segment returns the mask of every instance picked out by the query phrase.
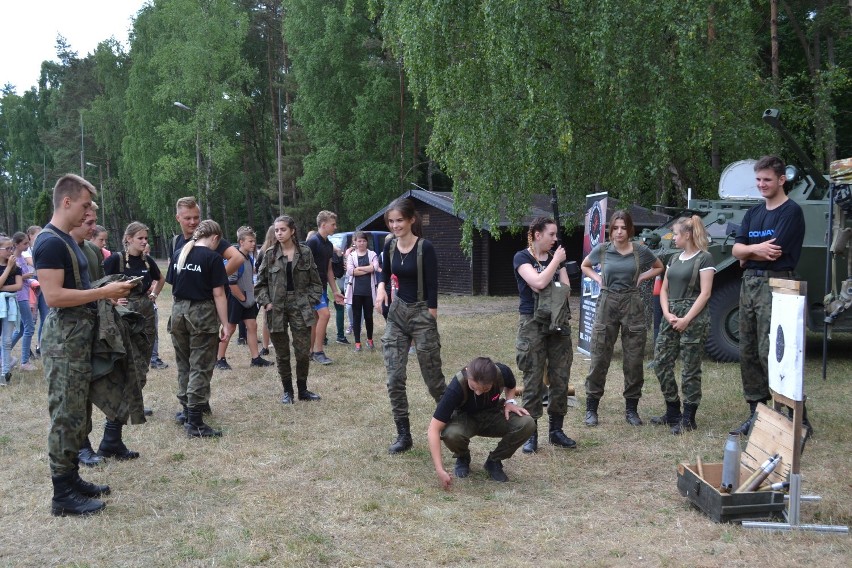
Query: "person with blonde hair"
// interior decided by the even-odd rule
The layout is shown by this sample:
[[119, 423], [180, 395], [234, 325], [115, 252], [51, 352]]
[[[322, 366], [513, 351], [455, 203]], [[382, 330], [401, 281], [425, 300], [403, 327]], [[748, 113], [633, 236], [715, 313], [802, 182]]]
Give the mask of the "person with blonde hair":
[[215, 430], [203, 421], [203, 412], [209, 405], [210, 387], [219, 341], [219, 324], [225, 328], [220, 341], [227, 341], [230, 337], [225, 290], [228, 281], [221, 255], [216, 252], [222, 237], [222, 231], [217, 222], [208, 219], [200, 222], [189, 240], [173, 254], [166, 279], [172, 286], [174, 302], [167, 329], [172, 337], [178, 372], [178, 399], [183, 407], [184, 427], [189, 437], [221, 437], [221, 431]]
[[[256, 243], [256, 235], [253, 229], [247, 226], [242, 226], [237, 231], [238, 245], [233, 245], [240, 253], [242, 265], [238, 270], [229, 276], [228, 305], [228, 324], [231, 336], [241, 322], [245, 326], [247, 343], [251, 356], [250, 367], [268, 367], [274, 364], [270, 361], [263, 359], [258, 352], [257, 324], [258, 306], [255, 300], [254, 290], [255, 280], [255, 265], [254, 258]], [[220, 342], [217, 358], [216, 368], [227, 370], [231, 368], [225, 357], [228, 343]]]
[[[656, 341], [654, 366], [666, 404], [666, 414], [650, 419], [653, 424], [670, 426], [673, 435], [696, 429], [695, 416], [701, 400], [701, 361], [709, 328], [709, 311], [706, 307], [711, 294], [715, 268], [712, 256], [707, 250], [709, 240], [700, 216], [678, 218], [672, 225], [673, 245], [682, 251], [672, 256], [663, 280], [660, 295], [663, 318]], [[679, 354], [682, 360], [681, 392], [683, 396], [683, 411], [674, 374], [675, 364]]]
[[312, 360], [322, 365], [328, 365], [333, 362], [324, 352], [327, 326], [330, 319], [329, 300], [327, 293], [327, 286], [331, 287], [334, 302], [340, 304], [344, 303], [344, 298], [337, 286], [332, 267], [332, 257], [334, 253], [333, 245], [327, 238], [336, 231], [337, 221], [337, 215], [330, 211], [324, 210], [317, 213], [317, 232], [307, 238], [306, 244], [311, 250], [322, 285], [323, 291], [321, 299], [314, 307], [317, 313], [316, 324], [311, 328]]

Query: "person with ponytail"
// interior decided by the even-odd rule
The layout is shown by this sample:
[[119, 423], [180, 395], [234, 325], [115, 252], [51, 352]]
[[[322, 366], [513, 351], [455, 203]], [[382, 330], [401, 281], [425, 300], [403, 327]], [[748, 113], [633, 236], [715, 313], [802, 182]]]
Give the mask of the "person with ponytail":
[[172, 314], [168, 323], [168, 330], [172, 337], [178, 369], [178, 399], [183, 407], [183, 413], [177, 415], [178, 422], [182, 417], [186, 432], [191, 437], [219, 437], [222, 433], [205, 424], [202, 417], [205, 407], [209, 407], [210, 384], [215, 364], [220, 337], [218, 332], [220, 323], [224, 328], [221, 340], [227, 342], [230, 337], [227, 321], [227, 304], [225, 289], [228, 281], [221, 255], [216, 252], [222, 237], [222, 231], [217, 222], [208, 219], [200, 222], [189, 240], [173, 253], [166, 279], [172, 286], [173, 302]]
[[[104, 260], [103, 265], [105, 275], [123, 274], [130, 277], [142, 277], [141, 284], [134, 287], [127, 299], [123, 299], [118, 302], [144, 317], [144, 331], [141, 335], [145, 340], [140, 346], [141, 355], [134, 359], [133, 363], [141, 380], [140, 388], [144, 388], [148, 371], [152, 356], [154, 340], [156, 336], [156, 314], [154, 302], [165, 284], [165, 278], [154, 260], [144, 252], [148, 242], [148, 227], [135, 220], [127, 226], [123, 238], [123, 250], [111, 255]], [[98, 451], [98, 455], [120, 459], [130, 459], [138, 457], [138, 453], [127, 449], [121, 440], [121, 423], [107, 421], [103, 438]], [[151, 413], [146, 409], [146, 415]]]
[[537, 299], [542, 292], [551, 287], [558, 287], [564, 293], [560, 296], [564, 302], [570, 292], [570, 284], [564, 264], [566, 253], [562, 246], [556, 246], [555, 251], [550, 252], [557, 243], [557, 224], [552, 218], [538, 217], [531, 222], [528, 232], [528, 248], [515, 253], [513, 265], [519, 292], [519, 320], [516, 344], [516, 362], [523, 375], [523, 406], [536, 423], [536, 428], [523, 446], [522, 451], [527, 454], [538, 452], [537, 421], [543, 414], [543, 398], [545, 394], [544, 375], [546, 370], [549, 381], [548, 425], [548, 441], [558, 448], [576, 449], [576, 442], [563, 432], [564, 417], [567, 411], [567, 391], [573, 355], [570, 326], [566, 322], [557, 328], [535, 318]]
[[276, 362], [283, 389], [281, 404], [295, 404], [290, 357], [290, 337], [287, 329], [292, 335], [293, 349], [296, 361], [296, 375], [299, 401], [319, 401], [321, 397], [307, 389], [307, 380], [311, 357], [311, 328], [316, 320], [316, 311], [312, 308], [319, 303], [323, 293], [323, 288], [310, 248], [299, 243], [295, 220], [286, 214], [274, 219], [275, 244], [263, 251], [263, 259], [258, 270], [254, 293], [258, 303], [265, 314], [270, 336], [275, 350]]
[[[435, 403], [439, 402], [446, 388], [446, 381], [442, 370], [440, 337], [437, 328], [438, 270], [437, 255], [431, 242], [421, 237], [421, 220], [411, 199], [397, 198], [387, 208], [383, 217], [394, 238], [386, 244], [383, 257], [382, 282], [376, 291], [375, 308], [379, 313], [389, 303], [386, 327], [382, 340], [382, 347], [387, 376], [387, 387], [398, 437], [388, 449], [389, 454], [397, 454], [409, 450], [413, 444], [410, 427], [408, 402], [406, 388], [409, 348], [413, 341], [423, 379]], [[399, 281], [399, 287], [391, 302], [391, 282], [394, 277]]]
[[[655, 348], [654, 366], [666, 404], [666, 411], [664, 415], [652, 418], [652, 424], [671, 426], [672, 435], [696, 429], [695, 415], [701, 400], [701, 360], [710, 324], [707, 304], [711, 294], [715, 268], [712, 256], [708, 251], [709, 238], [700, 217], [694, 215], [677, 219], [672, 226], [673, 244], [682, 251], [672, 256], [663, 280], [660, 296], [663, 317]], [[678, 353], [682, 358], [681, 402], [674, 373]]]

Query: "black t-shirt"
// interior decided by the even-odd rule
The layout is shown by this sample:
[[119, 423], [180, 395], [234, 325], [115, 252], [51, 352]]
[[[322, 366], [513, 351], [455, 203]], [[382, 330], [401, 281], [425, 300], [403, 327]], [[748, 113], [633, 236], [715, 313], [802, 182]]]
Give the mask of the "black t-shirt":
[[396, 275], [399, 283], [398, 297], [406, 303], [413, 303], [418, 301], [417, 293], [418, 285], [417, 257], [419, 243], [422, 239], [422, 258], [424, 294], [424, 299], [427, 303], [428, 308], [437, 309], [438, 283], [438, 266], [436, 252], [431, 242], [425, 239], [418, 238], [411, 250], [403, 255], [397, 246], [391, 259], [389, 241], [384, 248], [382, 278], [389, 296], [391, 275]]
[[81, 289], [91, 289], [91, 283], [89, 278], [88, 261], [85, 255], [73, 238], [49, 223], [44, 228], [54, 230], [55, 235], [45, 230], [38, 234], [33, 250], [33, 257], [35, 269], [59, 269], [64, 270], [63, 288], [70, 289], [78, 289], [74, 274], [74, 266], [69, 251], [69, 246], [76, 256], [82, 287]]
[[[366, 274], [364, 275], [354, 276], [353, 296], [367, 296], [372, 297], [372, 274]], [[369, 265], [369, 252], [365, 252], [364, 256], [358, 256], [356, 253], [358, 267], [365, 267]]]
[[168, 283], [173, 286], [173, 295], [176, 299], [198, 301], [213, 299], [213, 289], [222, 286], [227, 286], [228, 280], [221, 255], [217, 252], [203, 246], [195, 245], [188, 254], [184, 267], [179, 274], [175, 268], [180, 254], [179, 249], [171, 259], [167, 279]]
[[509, 373], [503, 373], [503, 386], [494, 384], [489, 391], [478, 396], [468, 387], [467, 400], [464, 400], [463, 388], [458, 378], [458, 374], [451, 380], [436, 408], [433, 417], [444, 423], [449, 423], [455, 411], [473, 414], [487, 409], [502, 408], [503, 402], [500, 397], [503, 388], [514, 389], [517, 384], [513, 374]]
[[[181, 234], [176, 237], [174, 241], [174, 249], [172, 258], [177, 259], [181, 249], [189, 241]], [[215, 250], [224, 260], [224, 255], [228, 248], [232, 246], [228, 241], [223, 238], [220, 238], [219, 244]], [[170, 262], [167, 271], [166, 281], [171, 284], [173, 275], [172, 274], [175, 262]], [[226, 285], [226, 292], [228, 289]]]
[[161, 277], [161, 272], [155, 261], [149, 256], [145, 256], [144, 261], [142, 256], [134, 256], [122, 251], [123, 252], [111, 254], [103, 263], [104, 269], [106, 275], [119, 274], [123, 274], [134, 277], [139, 276], [143, 276], [142, 285], [134, 288], [134, 293], [138, 290], [144, 293], [149, 290], [153, 281], [158, 281]]
[[307, 240], [306, 245], [310, 248], [319, 274], [323, 289], [324, 291], [328, 283], [328, 269], [333, 253], [333, 245], [327, 238], [323, 238], [317, 233]]
[[[10, 257], [7, 262], [8, 262], [14, 265], [9, 275], [4, 283], [0, 284], [0, 287], [4, 287], [10, 285], [14, 285], [16, 281], [16, 275], [22, 275], [20, 268], [17, 265], [14, 257]], [[0, 276], [5, 270], [7, 265], [0, 265]]]
[[[518, 287], [520, 300], [519, 309], [519, 314], [534, 314], [535, 300], [533, 295], [533, 291], [519, 273], [519, 268], [524, 264], [531, 264], [538, 273], [542, 273], [552, 260], [552, 256], [548, 255], [547, 261], [537, 261], [527, 248], [516, 253], [513, 259], [513, 267]], [[559, 269], [554, 274], [553, 282], [557, 282], [559, 278]]]
[[736, 238], [736, 243], [748, 245], [758, 244], [774, 238], [775, 244], [781, 247], [782, 253], [780, 257], [774, 261], [747, 260], [743, 268], [779, 271], [795, 271], [801, 252], [805, 229], [805, 221], [803, 212], [798, 203], [789, 199], [781, 205], [772, 210], [767, 210], [765, 203], [754, 206], [746, 212]]

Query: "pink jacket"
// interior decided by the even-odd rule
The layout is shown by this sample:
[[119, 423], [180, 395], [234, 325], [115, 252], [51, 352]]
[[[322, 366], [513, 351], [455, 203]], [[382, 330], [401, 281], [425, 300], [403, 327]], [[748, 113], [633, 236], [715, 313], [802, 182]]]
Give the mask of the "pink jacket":
[[[349, 279], [345, 291], [345, 304], [351, 304], [352, 300], [354, 285], [354, 270], [358, 265], [358, 252], [354, 251], [346, 258], [346, 273]], [[375, 303], [377, 280], [377, 275], [381, 268], [378, 262], [378, 256], [374, 251], [367, 249], [368, 262], [373, 266], [374, 270], [370, 275], [371, 279], [371, 290], [373, 303]]]

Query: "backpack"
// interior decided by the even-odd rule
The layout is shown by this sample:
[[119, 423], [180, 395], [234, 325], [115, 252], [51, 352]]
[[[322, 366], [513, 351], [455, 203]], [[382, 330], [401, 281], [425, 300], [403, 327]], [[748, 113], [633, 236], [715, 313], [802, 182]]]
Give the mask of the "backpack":
[[343, 256], [337, 254], [333, 251], [331, 262], [333, 274], [336, 280], [343, 277], [345, 273], [345, 266], [343, 260]]

